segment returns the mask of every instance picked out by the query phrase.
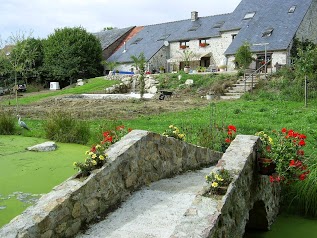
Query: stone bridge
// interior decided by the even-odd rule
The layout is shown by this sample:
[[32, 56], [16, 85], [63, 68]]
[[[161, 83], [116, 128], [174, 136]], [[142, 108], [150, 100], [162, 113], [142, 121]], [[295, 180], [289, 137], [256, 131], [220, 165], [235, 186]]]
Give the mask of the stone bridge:
[[[110, 215], [116, 212], [119, 205], [123, 206], [132, 197], [139, 192], [151, 190], [156, 186], [156, 191], [165, 189], [178, 191], [170, 197], [177, 198], [174, 202], [167, 198], [170, 203], [163, 210], [164, 215], [153, 223], [149, 222], [150, 218], [155, 215], [150, 209], [155, 198], [163, 200], [163, 196], [154, 196], [151, 201], [139, 200], [143, 205], [144, 214], [148, 208], [151, 216], [146, 219], [148, 223], [137, 222], [137, 228], [130, 225], [130, 229], [122, 233], [117, 231], [111, 234], [107, 231], [98, 231], [99, 236], [92, 235], [89, 237], [170, 237], [174, 238], [187, 237], [242, 237], [246, 229], [255, 229], [268, 230], [277, 215], [279, 206], [280, 190], [278, 185], [270, 183], [268, 176], [258, 175], [257, 170], [257, 151], [260, 141], [258, 137], [252, 136], [238, 135], [224, 154], [153, 133], [145, 131], [136, 130], [131, 132], [120, 141], [110, 147], [107, 152], [111, 162], [100, 169], [96, 170], [86, 179], [79, 179], [74, 176], [57, 186], [49, 193], [40, 198], [37, 203], [15, 218], [0, 230], [0, 237], [13, 238], [38, 238], [86, 236], [85, 234], [76, 235], [89, 224], [98, 222], [111, 223]], [[204, 181], [204, 176], [212, 170], [217, 170], [220, 166], [234, 173], [234, 177], [225, 195], [221, 197], [205, 197], [204, 193], [207, 185]], [[166, 219], [167, 224], [163, 226], [164, 234], [159, 229], [156, 234], [154, 228]], [[113, 227], [122, 227], [126, 228], [125, 224], [109, 225]], [[171, 222], [166, 217], [173, 217], [175, 221]], [[166, 181], [163, 186], [160, 181]], [[139, 219], [135, 213], [134, 219]], [[141, 227], [148, 227], [144, 231]], [[182, 207], [178, 208], [181, 203]]]

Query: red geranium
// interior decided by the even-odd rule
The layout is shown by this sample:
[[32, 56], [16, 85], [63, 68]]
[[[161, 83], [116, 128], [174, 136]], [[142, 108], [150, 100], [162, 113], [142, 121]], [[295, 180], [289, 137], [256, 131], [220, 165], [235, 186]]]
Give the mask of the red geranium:
[[306, 144], [305, 140], [307, 136], [291, 129], [282, 128], [280, 132], [275, 132], [275, 137], [273, 140], [272, 151], [271, 155], [276, 165], [276, 171], [279, 176], [283, 178], [282, 181], [288, 184], [298, 179], [302, 180], [306, 178], [306, 177], [309, 172], [305, 163], [305, 154], [303, 148]]

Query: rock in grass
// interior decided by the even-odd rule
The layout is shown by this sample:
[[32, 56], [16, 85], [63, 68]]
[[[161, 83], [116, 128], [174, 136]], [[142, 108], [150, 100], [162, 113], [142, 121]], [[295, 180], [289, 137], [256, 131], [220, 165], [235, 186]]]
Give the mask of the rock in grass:
[[55, 142], [49, 141], [47, 142], [46, 142], [39, 144], [29, 147], [27, 147], [27, 150], [31, 151], [46, 152], [51, 151], [55, 151], [57, 148], [57, 146]]

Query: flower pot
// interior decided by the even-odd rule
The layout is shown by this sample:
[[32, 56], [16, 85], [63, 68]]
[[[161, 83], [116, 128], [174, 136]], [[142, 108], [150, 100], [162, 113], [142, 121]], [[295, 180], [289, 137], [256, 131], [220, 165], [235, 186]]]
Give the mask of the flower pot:
[[188, 67], [184, 67], [184, 71], [187, 75], [189, 72], [190, 68]]
[[207, 100], [210, 100], [214, 98], [214, 95], [210, 94], [207, 94], [206, 97]]
[[225, 195], [227, 191], [228, 187], [229, 186], [221, 186], [217, 187], [217, 188], [215, 192], [215, 194], [220, 195]]
[[226, 149], [230, 146], [227, 144], [222, 144], [221, 146], [221, 150], [224, 154], [226, 151]]
[[259, 158], [258, 161], [258, 170], [260, 174], [265, 175], [273, 175], [271, 174], [275, 173], [276, 164], [275, 163], [272, 159], [268, 158]]

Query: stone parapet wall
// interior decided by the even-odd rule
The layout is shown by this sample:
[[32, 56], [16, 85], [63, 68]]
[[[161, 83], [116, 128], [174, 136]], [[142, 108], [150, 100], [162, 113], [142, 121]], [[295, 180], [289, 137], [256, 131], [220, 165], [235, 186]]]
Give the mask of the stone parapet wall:
[[268, 230], [274, 221], [279, 211], [280, 191], [280, 186], [277, 184], [271, 184], [269, 180], [269, 176], [260, 175], [257, 171], [257, 155], [258, 147], [260, 142], [258, 137], [238, 135], [229, 147], [215, 168], [217, 171], [220, 167], [226, 169], [235, 175], [232, 182], [229, 186], [226, 194], [222, 197], [208, 197], [204, 196], [206, 189], [201, 191], [197, 196], [191, 207], [187, 210], [194, 211], [191, 216], [186, 216], [179, 224], [172, 237], [175, 238], [195, 237], [226, 238], [242, 238], [246, 228]]
[[45, 195], [34, 205], [18, 216], [0, 230], [0, 237], [13, 238], [31, 238], [39, 237], [43, 238], [60, 237], [73, 237], [83, 226], [93, 221], [100, 216], [104, 215], [123, 201], [134, 191], [154, 181], [165, 178], [170, 177], [188, 170], [194, 170], [207, 165], [215, 164], [221, 157], [222, 153], [212, 151], [208, 149], [189, 144], [175, 139], [166, 137], [150, 132], [136, 130], [131, 132], [115, 144], [108, 149], [107, 153], [111, 161], [102, 168], [94, 171], [89, 177], [85, 179], [74, 176], [57, 186], [49, 193]]

